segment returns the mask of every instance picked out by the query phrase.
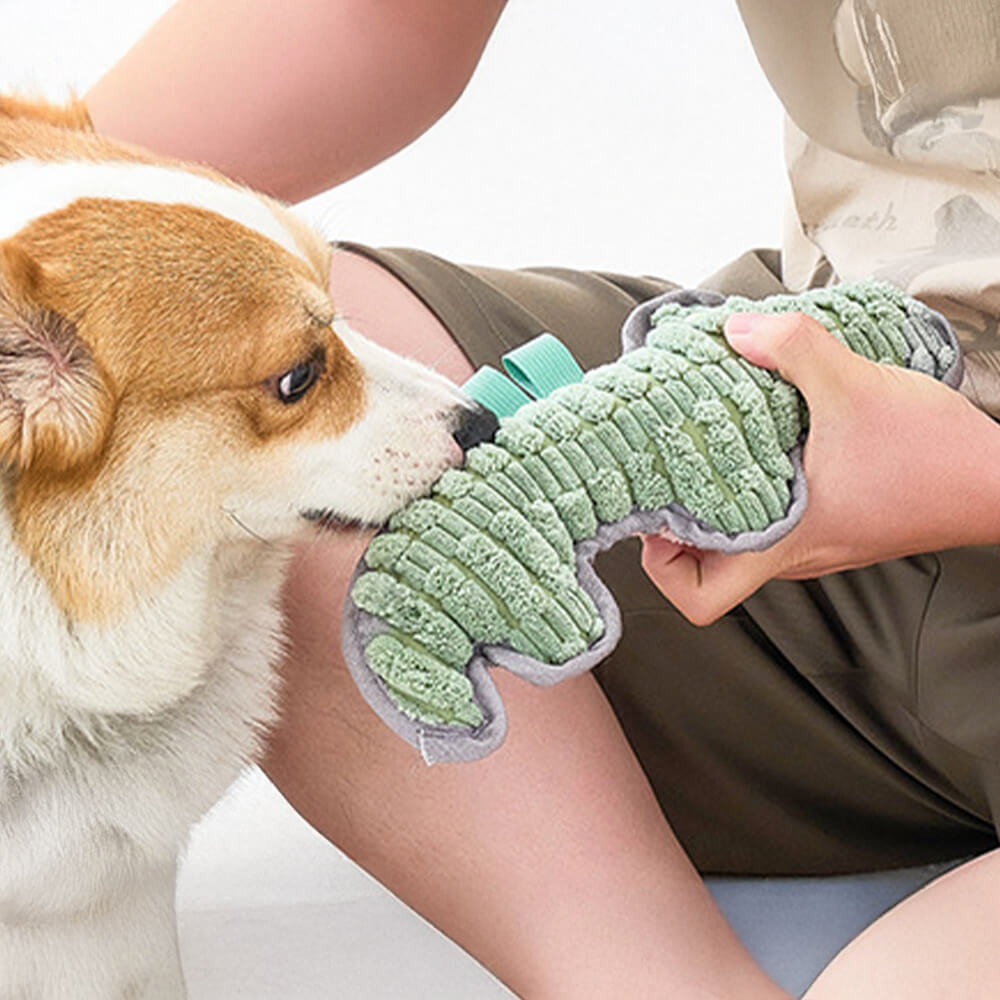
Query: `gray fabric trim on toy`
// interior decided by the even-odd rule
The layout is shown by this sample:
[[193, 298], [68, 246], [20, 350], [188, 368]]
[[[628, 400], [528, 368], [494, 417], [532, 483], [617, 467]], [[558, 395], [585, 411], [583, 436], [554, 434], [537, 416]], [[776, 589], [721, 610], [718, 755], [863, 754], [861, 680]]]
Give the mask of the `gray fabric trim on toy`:
[[852, 349], [875, 361], [905, 365], [957, 387], [962, 375], [956, 335], [942, 316], [886, 283], [865, 282], [755, 301], [700, 291], [673, 292], [635, 308], [622, 329], [624, 355], [502, 418], [494, 441], [468, 450], [463, 468], [446, 471], [429, 493], [396, 513], [371, 544], [355, 573], [345, 606], [342, 637], [346, 661], [364, 697], [388, 725], [419, 750], [428, 763], [482, 758], [503, 743], [506, 713], [486, 665], [499, 665], [538, 684], [548, 685], [590, 669], [609, 654], [622, 634], [619, 608], [591, 565], [595, 554], [628, 535], [666, 531], [698, 548], [737, 552], [767, 548], [794, 528], [805, 508], [808, 494], [800, 457], [809, 419], [802, 396], [791, 384], [737, 356], [722, 337], [723, 323], [734, 312], [802, 312], [816, 319]]

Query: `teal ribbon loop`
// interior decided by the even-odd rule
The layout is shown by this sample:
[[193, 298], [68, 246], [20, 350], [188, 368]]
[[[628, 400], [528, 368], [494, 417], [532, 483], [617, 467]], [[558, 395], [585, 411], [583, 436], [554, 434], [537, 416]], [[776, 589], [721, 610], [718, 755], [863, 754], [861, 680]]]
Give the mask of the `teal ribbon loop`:
[[551, 333], [545, 332], [504, 355], [502, 361], [507, 374], [530, 395], [538, 399], [546, 397], [556, 388], [582, 380], [584, 372], [569, 350]]
[[509, 378], [490, 366], [480, 367], [462, 386], [463, 391], [473, 399], [489, 409], [499, 418], [510, 416], [533, 397], [540, 400], [559, 387], [582, 380], [584, 372], [571, 353], [553, 334], [545, 332], [506, 354], [501, 359]]
[[461, 387], [466, 394], [501, 418], [513, 415], [525, 403], [530, 402], [530, 398], [509, 379], [493, 367], [485, 366], [478, 369]]

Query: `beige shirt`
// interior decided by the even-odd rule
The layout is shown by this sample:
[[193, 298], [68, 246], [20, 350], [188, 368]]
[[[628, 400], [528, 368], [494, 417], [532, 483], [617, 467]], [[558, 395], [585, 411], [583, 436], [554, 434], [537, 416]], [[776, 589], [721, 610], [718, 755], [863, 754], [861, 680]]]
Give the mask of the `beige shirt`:
[[874, 276], [891, 281], [949, 316], [963, 343], [967, 373], [961, 389], [978, 405], [1000, 418], [1000, 0], [737, 0], [760, 62], [787, 111], [786, 156], [792, 191], [783, 250], [784, 280], [793, 288]]

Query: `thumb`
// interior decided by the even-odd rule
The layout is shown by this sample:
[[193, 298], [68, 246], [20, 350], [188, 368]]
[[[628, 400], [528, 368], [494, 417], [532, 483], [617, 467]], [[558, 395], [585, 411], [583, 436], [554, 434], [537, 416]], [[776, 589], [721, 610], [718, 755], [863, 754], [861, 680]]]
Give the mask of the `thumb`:
[[863, 360], [842, 343], [817, 321], [801, 313], [762, 314], [737, 313], [730, 316], [723, 331], [731, 347], [753, 364], [778, 372], [783, 378], [792, 383], [809, 399], [838, 384], [845, 369]]

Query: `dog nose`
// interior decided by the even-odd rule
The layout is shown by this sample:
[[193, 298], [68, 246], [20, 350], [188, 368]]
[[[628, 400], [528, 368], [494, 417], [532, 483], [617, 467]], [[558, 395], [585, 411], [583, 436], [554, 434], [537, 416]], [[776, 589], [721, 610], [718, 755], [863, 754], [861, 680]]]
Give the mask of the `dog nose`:
[[453, 431], [453, 437], [462, 449], [466, 451], [478, 444], [492, 440], [499, 426], [498, 421], [493, 412], [477, 403], [474, 408], [462, 411], [459, 417], [458, 427]]

